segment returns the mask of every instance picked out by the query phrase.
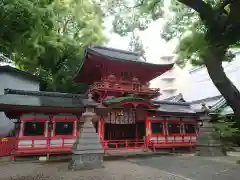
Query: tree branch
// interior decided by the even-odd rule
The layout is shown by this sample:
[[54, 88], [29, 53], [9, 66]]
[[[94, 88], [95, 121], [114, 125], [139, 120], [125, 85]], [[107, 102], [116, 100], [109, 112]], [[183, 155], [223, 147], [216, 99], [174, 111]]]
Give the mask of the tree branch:
[[179, 2], [186, 5], [187, 6], [191, 8], [197, 12], [199, 13], [200, 18], [204, 21], [210, 22], [214, 19], [215, 15], [213, 8], [208, 4], [206, 3], [202, 0], [176, 0]]
[[64, 21], [63, 27], [62, 31], [63, 35], [65, 34], [67, 30], [67, 26], [70, 21], [70, 18], [66, 17], [66, 19]]
[[225, 0], [220, 4], [219, 9], [223, 10], [226, 6], [236, 0]]

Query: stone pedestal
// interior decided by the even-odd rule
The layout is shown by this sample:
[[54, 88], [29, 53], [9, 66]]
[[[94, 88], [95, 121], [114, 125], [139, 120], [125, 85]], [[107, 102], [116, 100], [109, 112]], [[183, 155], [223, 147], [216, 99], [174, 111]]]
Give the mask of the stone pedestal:
[[200, 129], [197, 139], [196, 146], [196, 151], [197, 149], [196, 155], [201, 156], [223, 156], [225, 155], [222, 144], [221, 144], [220, 140], [215, 137], [214, 133], [215, 133], [211, 123], [209, 122], [203, 122], [203, 126]]
[[72, 159], [69, 165], [69, 169], [74, 170], [90, 169], [101, 168], [103, 167], [103, 159], [104, 151], [102, 146], [100, 143], [100, 138], [96, 132], [92, 122], [92, 121], [95, 115], [96, 118], [96, 113], [87, 112], [83, 114], [83, 118], [85, 119], [85, 122], [82, 127], [81, 130], [79, 138], [73, 146], [72, 153], [73, 151]]

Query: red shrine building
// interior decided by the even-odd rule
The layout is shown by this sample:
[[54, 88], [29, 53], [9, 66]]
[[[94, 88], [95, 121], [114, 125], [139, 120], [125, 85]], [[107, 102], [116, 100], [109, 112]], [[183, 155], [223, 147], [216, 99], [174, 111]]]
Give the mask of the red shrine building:
[[195, 148], [198, 125], [196, 113], [191, 109], [189, 104], [185, 102], [157, 101], [153, 101], [154, 98], [160, 95], [160, 89], [154, 89], [149, 87], [149, 82], [172, 68], [174, 64], [152, 64], [146, 62], [136, 53], [98, 46], [92, 46], [86, 49], [84, 59], [78, 73], [74, 79], [76, 83], [88, 84], [89, 88], [85, 94], [71, 94], [54, 92], [34, 91], [10, 89], [5, 89], [4, 95], [0, 96], [0, 111], [4, 111], [7, 116], [11, 119], [15, 119], [15, 134], [16, 144], [11, 153], [12, 157], [18, 156], [59, 154], [66, 153], [70, 153], [73, 144], [78, 137], [79, 133], [79, 127], [84, 122], [81, 122], [81, 115], [84, 111], [84, 102], [87, 98], [87, 94], [91, 93], [94, 100], [99, 103], [99, 107], [96, 108], [96, 112], [99, 117], [99, 121], [95, 124], [96, 130], [100, 137], [102, 145], [106, 151], [118, 150], [139, 149], [145, 150], [149, 149], [154, 151], [158, 149]]

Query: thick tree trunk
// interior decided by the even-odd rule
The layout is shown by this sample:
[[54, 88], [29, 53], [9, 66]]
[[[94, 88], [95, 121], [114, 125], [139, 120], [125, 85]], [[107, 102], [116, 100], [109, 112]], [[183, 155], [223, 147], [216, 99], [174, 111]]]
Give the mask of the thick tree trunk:
[[222, 61], [225, 55], [225, 53], [223, 53], [224, 49], [220, 49], [217, 45], [211, 45], [213, 46], [209, 46], [207, 56], [206, 54], [205, 61], [206, 67], [210, 77], [212, 80], [214, 84], [225, 99], [228, 105], [233, 109], [238, 126], [239, 124], [240, 126], [240, 93], [238, 89], [236, 87], [229, 79], [226, 75], [222, 66]]

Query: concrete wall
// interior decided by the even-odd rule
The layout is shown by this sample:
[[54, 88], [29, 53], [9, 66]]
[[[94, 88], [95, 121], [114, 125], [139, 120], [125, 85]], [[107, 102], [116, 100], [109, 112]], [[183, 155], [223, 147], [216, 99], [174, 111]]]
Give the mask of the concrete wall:
[[[0, 72], [0, 96], [4, 94], [4, 89], [8, 88], [13, 89], [24, 90], [28, 90], [39, 91], [40, 83], [32, 80], [28, 78], [24, 78], [24, 77], [16, 73]], [[5, 113], [4, 112], [0, 112], [0, 137], [3, 137], [7, 135], [14, 127], [14, 123], [6, 117]]]
[[8, 88], [13, 89], [24, 90], [28, 90], [39, 91], [40, 85], [40, 83], [29, 79], [25, 78], [22, 76], [16, 74], [4, 72], [2, 74], [0, 71], [0, 94], [4, 94], [4, 89]]
[[14, 123], [6, 117], [5, 113], [4, 112], [0, 112], [0, 137], [4, 137], [8, 135], [10, 131], [11, 132], [14, 128]]
[[[220, 93], [213, 83], [205, 67], [203, 67], [191, 71], [190, 74], [191, 85], [191, 89], [188, 91], [183, 92], [184, 99], [187, 101], [194, 101], [212, 97], [216, 96], [221, 95]], [[239, 90], [240, 88], [240, 51], [235, 53], [235, 57], [232, 62], [227, 62], [223, 63], [223, 67], [225, 72], [228, 77]]]

